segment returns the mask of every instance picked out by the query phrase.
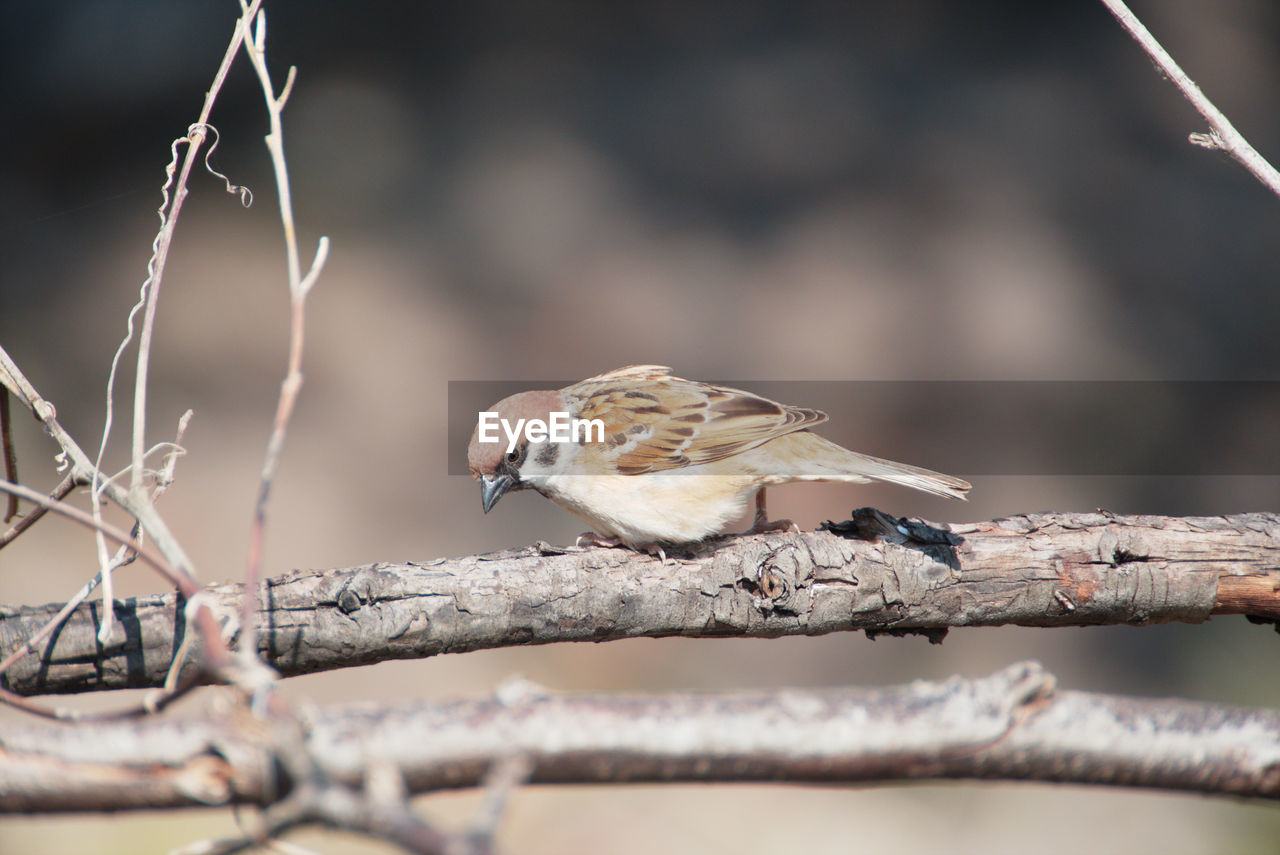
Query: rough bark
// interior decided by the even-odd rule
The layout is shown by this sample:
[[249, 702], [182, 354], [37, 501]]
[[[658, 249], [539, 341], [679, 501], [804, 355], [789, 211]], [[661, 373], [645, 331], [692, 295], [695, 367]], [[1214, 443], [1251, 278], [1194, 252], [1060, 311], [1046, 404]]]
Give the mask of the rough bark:
[[[1280, 514], [1257, 514], [1196, 518], [1048, 513], [946, 527], [898, 519], [867, 509], [825, 531], [727, 538], [666, 560], [621, 549], [568, 550], [539, 546], [489, 555], [292, 573], [268, 580], [261, 588], [259, 642], [265, 660], [285, 676], [382, 661], [519, 644], [608, 640], [639, 636], [752, 636], [813, 635], [845, 630], [924, 633], [939, 637], [952, 626], [1052, 626], [1206, 620], [1211, 614], [1249, 614], [1272, 620], [1280, 617]], [[4, 686], [25, 695], [161, 685], [185, 625], [180, 599], [168, 594], [118, 602], [116, 632], [105, 647], [96, 642], [99, 606], [85, 603], [42, 647], [3, 676]], [[0, 609], [0, 644], [9, 651], [56, 614], [58, 605]], [[213, 585], [205, 591], [232, 635], [238, 625], [240, 585]]]
[[[831, 784], [941, 778], [1027, 780], [1101, 784], [1280, 798], [1280, 713], [1185, 701], [1147, 699], [1055, 690], [1054, 678], [1035, 663], [1019, 663], [985, 679], [914, 683], [890, 688], [628, 696], [548, 695], [524, 683], [503, 688], [494, 699], [315, 712], [307, 723], [307, 749], [331, 779], [358, 787], [369, 768], [396, 769], [411, 793], [476, 786], [496, 759], [517, 755], [527, 759], [533, 783], [764, 781]], [[0, 811], [84, 811], [263, 802], [287, 794], [290, 785], [273, 759], [267, 725], [242, 712], [194, 721], [157, 717], [103, 724], [90, 728], [39, 724], [0, 733]]]

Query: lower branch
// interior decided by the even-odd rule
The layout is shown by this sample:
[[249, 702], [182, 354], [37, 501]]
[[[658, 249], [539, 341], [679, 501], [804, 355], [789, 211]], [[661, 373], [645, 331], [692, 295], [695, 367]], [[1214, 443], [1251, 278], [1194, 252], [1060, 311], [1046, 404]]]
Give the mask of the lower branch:
[[[985, 679], [911, 683], [900, 687], [660, 695], [548, 695], [526, 684], [504, 687], [494, 699], [315, 712], [306, 724], [307, 751], [331, 779], [358, 788], [371, 768], [393, 765], [410, 793], [477, 786], [497, 759], [523, 756], [532, 783], [706, 782], [740, 781], [842, 784], [928, 779], [995, 779], [1100, 784], [1280, 799], [1280, 713], [1187, 701], [1159, 700], [1056, 690], [1054, 678], [1035, 663], [1019, 663]], [[38, 724], [0, 733], [0, 811], [87, 811], [266, 802], [288, 797], [292, 784], [281, 777], [259, 723], [243, 714], [198, 720], [146, 719], [101, 725], [90, 730]]]
[[[265, 581], [259, 593], [260, 653], [266, 663], [286, 676], [388, 660], [523, 644], [666, 636], [771, 637], [862, 630], [872, 633], [920, 632], [939, 639], [951, 626], [1053, 626], [1205, 620], [1212, 614], [1248, 614], [1271, 620], [1280, 619], [1280, 513], [1194, 518], [1049, 513], [944, 527], [902, 520], [865, 508], [853, 520], [810, 533], [783, 533], [720, 539], [667, 562], [623, 549], [537, 547], [449, 560], [298, 572]], [[3, 687], [23, 695], [162, 685], [185, 628], [181, 598], [167, 594], [118, 602], [119, 624], [105, 647], [97, 644], [99, 606], [80, 605], [55, 633], [3, 675]], [[58, 613], [56, 605], [0, 609], [0, 650], [13, 650]], [[239, 624], [240, 585], [210, 587], [202, 594], [231, 636]]]

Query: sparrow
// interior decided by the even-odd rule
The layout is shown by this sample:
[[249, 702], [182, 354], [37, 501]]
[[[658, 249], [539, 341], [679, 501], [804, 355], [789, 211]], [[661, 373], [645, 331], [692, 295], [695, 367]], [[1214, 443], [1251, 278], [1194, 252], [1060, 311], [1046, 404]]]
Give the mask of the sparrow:
[[490, 408], [508, 426], [537, 419], [547, 424], [554, 416], [585, 420], [587, 427], [570, 438], [525, 434], [488, 431], [481, 442], [481, 421], [468, 444], [468, 464], [472, 476], [480, 482], [483, 512], [488, 513], [504, 494], [531, 488], [587, 522], [595, 533], [583, 536], [596, 544], [626, 547], [661, 554], [662, 547], [694, 543], [719, 533], [756, 499], [756, 515], [749, 533], [795, 528], [790, 521], [768, 521], [764, 496], [766, 487], [797, 481], [856, 483], [884, 481], [943, 496], [965, 499], [971, 485], [963, 479], [850, 451], [810, 431], [828, 416], [819, 410], [781, 404], [745, 391], [674, 377], [666, 366], [630, 365], [557, 390], [527, 391], [507, 397]]

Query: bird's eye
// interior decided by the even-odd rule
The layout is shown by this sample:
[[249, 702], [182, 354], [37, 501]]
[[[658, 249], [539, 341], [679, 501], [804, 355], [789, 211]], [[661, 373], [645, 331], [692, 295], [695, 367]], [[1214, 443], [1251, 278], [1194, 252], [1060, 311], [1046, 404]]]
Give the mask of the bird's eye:
[[505, 455], [506, 461], [513, 464], [518, 463], [522, 455], [521, 449], [513, 449]]

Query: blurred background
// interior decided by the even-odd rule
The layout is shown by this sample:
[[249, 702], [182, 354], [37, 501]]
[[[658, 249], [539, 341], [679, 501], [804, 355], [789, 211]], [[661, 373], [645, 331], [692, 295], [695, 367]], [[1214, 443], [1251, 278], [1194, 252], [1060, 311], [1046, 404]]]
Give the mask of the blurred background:
[[[1276, 381], [1280, 348], [1280, 203], [1233, 161], [1185, 142], [1203, 123], [1097, 2], [662, 2], [590, 4], [551, 0], [344, 4], [269, 1], [268, 57], [279, 86], [292, 63], [299, 75], [284, 121], [304, 264], [322, 233], [333, 240], [330, 261], [310, 300], [304, 386], [271, 505], [265, 572], [466, 554], [577, 535], [583, 524], [535, 495], [514, 495], [484, 517], [475, 483], [447, 471], [466, 451], [448, 440], [449, 381], [581, 378], [636, 361], [671, 364], [681, 376], [728, 381]], [[99, 442], [108, 366], [145, 273], [170, 143], [194, 121], [239, 12], [234, 2], [91, 1], [7, 6], [1, 60], [0, 340], [87, 450]], [[1257, 852], [1280, 831], [1274, 810], [1239, 802], [1089, 788], [958, 784], [851, 790], [746, 786], [523, 789], [514, 799], [501, 838], [511, 853], [848, 851], [850, 847], [965, 852], [1076, 852], [1078, 837], [1044, 829], [1091, 828], [1091, 852]], [[287, 681], [289, 695], [322, 703], [482, 695], [517, 673], [557, 690], [828, 686], [985, 674], [1021, 658], [1039, 658], [1070, 688], [1280, 706], [1276, 634], [1237, 618], [1198, 626], [953, 631], [944, 644], [851, 635], [765, 641], [648, 640], [499, 651], [395, 663]], [[169, 440], [184, 409], [196, 411], [163, 512], [209, 582], [242, 576], [252, 501], [285, 360], [287, 308], [284, 259], [259, 86], [241, 55], [212, 114], [222, 139], [212, 163], [257, 196], [247, 211], [207, 173], [194, 173], [162, 289], [152, 370], [149, 439]], [[1274, 467], [1201, 466], [1200, 454], [1270, 444], [1280, 411], [1274, 397], [1206, 415], [1174, 399], [1143, 425], [1159, 457], [1078, 468], [1080, 412], [1061, 420], [1015, 409], [960, 420], [899, 394], [862, 408], [839, 400], [787, 400], [833, 413], [822, 433], [851, 447], [962, 475], [975, 484], [968, 506], [892, 488], [797, 486], [770, 491], [770, 511], [808, 528], [862, 505], [947, 522], [1042, 510], [1207, 514], [1276, 510], [1280, 486]], [[1263, 154], [1280, 157], [1280, 6], [1255, 0], [1143, 2], [1134, 10]], [[0, 852], [153, 852], [235, 829], [229, 810], [0, 822]], [[95, 569], [92, 538], [66, 523], [48, 519], [0, 554], [0, 603], [65, 600]], [[44, 490], [56, 483], [52, 443], [21, 414], [15, 424], [22, 480]], [[1030, 432], [1038, 462], [974, 471], [948, 448], [985, 449]], [[420, 800], [443, 825], [464, 826], [477, 800], [467, 792]], [[309, 832], [292, 838], [324, 852], [391, 851], [356, 838]], [[164, 589], [143, 567], [129, 567], [116, 583], [125, 595]], [[108, 469], [125, 465], [128, 421], [119, 422]], [[1209, 434], [1164, 443], [1193, 416]], [[116, 403], [129, 411], [131, 352]], [[122, 703], [120, 697], [64, 699], [79, 706]], [[189, 713], [208, 706], [208, 692], [184, 702]]]

